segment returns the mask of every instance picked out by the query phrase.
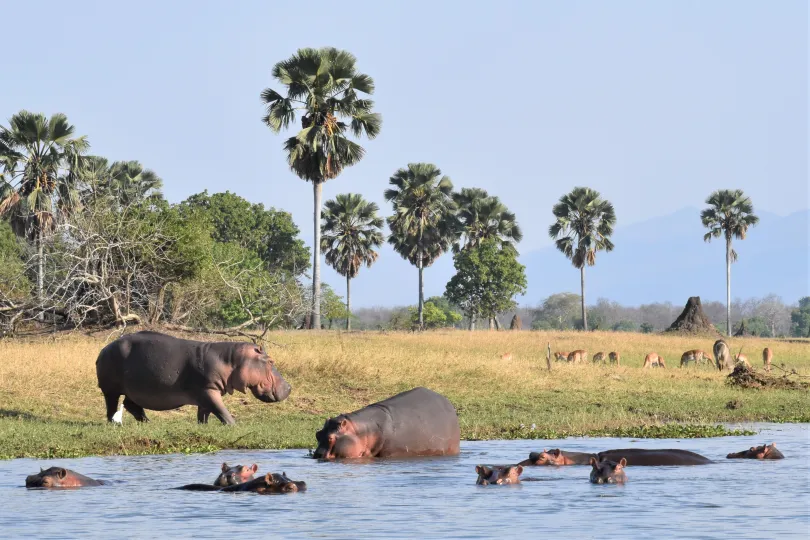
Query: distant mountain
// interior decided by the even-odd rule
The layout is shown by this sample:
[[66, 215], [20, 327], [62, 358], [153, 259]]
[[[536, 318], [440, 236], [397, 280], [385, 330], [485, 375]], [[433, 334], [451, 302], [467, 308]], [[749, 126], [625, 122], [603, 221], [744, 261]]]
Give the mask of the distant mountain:
[[[667, 300], [680, 305], [690, 296], [700, 295], [704, 302], [714, 300], [725, 301], [725, 248], [722, 238], [706, 244], [702, 238], [706, 230], [700, 223], [698, 209], [687, 208], [674, 213], [617, 229], [614, 235], [615, 251], [597, 254], [597, 266], [586, 268], [586, 299], [591, 303], [601, 296], [628, 306]], [[784, 217], [764, 212], [759, 212], [760, 224], [749, 231], [748, 239], [733, 243], [740, 259], [732, 267], [732, 296], [746, 298], [776, 293], [789, 303], [810, 294], [810, 209]], [[385, 245], [373, 268], [361, 270], [359, 277], [352, 282], [353, 305], [357, 307], [405, 305], [417, 302], [418, 271]], [[566, 291], [579, 292], [579, 272], [552, 246], [523, 254], [519, 260], [527, 267], [528, 293], [518, 301], [524, 305], [535, 305], [551, 294]], [[447, 282], [453, 274], [452, 255], [446, 254], [425, 271], [425, 296], [441, 295]], [[323, 278], [340, 294], [345, 294], [345, 280], [326, 266]]]
[[[706, 231], [699, 221], [699, 209], [687, 208], [673, 214], [652, 219], [616, 230], [613, 237], [616, 248], [611, 253], [597, 253], [597, 266], [586, 268], [586, 299], [593, 303], [600, 296], [628, 305], [635, 305], [660, 301], [670, 301], [677, 304], [684, 303], [689, 296], [700, 296], [703, 301], [725, 301], [725, 243], [722, 238], [706, 243], [702, 238]], [[768, 213], [759, 213], [760, 223], [750, 230], [746, 240], [735, 240], [733, 245], [740, 258], [732, 266], [732, 297], [755, 297], [776, 293], [789, 303], [810, 294], [810, 273], [808, 267], [810, 256], [810, 241], [808, 237], [810, 209], [783, 217]], [[553, 246], [526, 254], [520, 261], [527, 266], [529, 286], [528, 303], [533, 303], [555, 292], [566, 291], [579, 292], [580, 274]]]

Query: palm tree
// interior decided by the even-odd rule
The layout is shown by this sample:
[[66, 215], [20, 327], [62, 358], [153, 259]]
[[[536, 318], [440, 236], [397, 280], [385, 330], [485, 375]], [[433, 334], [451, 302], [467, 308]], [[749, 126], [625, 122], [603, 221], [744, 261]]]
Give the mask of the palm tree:
[[321, 246], [325, 254], [326, 262], [340, 274], [346, 277], [347, 292], [346, 297], [346, 330], [351, 330], [350, 280], [357, 276], [362, 265], [369, 267], [377, 260], [378, 254], [373, 248], [381, 246], [384, 239], [382, 232], [383, 219], [377, 216], [378, 207], [375, 203], [365, 201], [360, 194], [338, 194], [335, 199], [326, 202], [323, 218]]
[[463, 241], [454, 245], [455, 252], [462, 248], [472, 248], [478, 246], [482, 241], [492, 238], [497, 239], [501, 248], [515, 250], [515, 243], [522, 241], [522, 232], [516, 221], [515, 214], [509, 211], [497, 196], [489, 196], [485, 189], [474, 188], [462, 188], [461, 192], [453, 193], [453, 199], [458, 209], [457, 214], [460, 235], [463, 235]]
[[394, 214], [387, 219], [391, 233], [388, 241], [400, 255], [419, 268], [419, 287], [418, 322], [421, 328], [424, 324], [423, 314], [424, 302], [423, 270], [450, 248], [457, 236], [457, 226], [454, 213], [456, 208], [452, 196], [452, 183], [449, 177], [443, 176], [440, 169], [433, 164], [423, 163], [413, 163], [404, 168], [397, 170], [388, 182], [395, 187], [385, 190], [385, 198], [392, 203]]
[[610, 240], [616, 220], [614, 208], [610, 202], [602, 199], [599, 192], [586, 187], [575, 187], [570, 193], [563, 195], [552, 210], [556, 221], [549, 229], [549, 235], [555, 241], [557, 247], [581, 272], [581, 310], [584, 330], [588, 331], [585, 294], [585, 266], [593, 266], [595, 262], [596, 252], [602, 250], [607, 252], [612, 251], [614, 245]]
[[153, 201], [162, 197], [160, 190], [162, 186], [162, 179], [153, 171], [146, 169], [137, 161], [118, 161], [110, 165], [107, 159], [97, 156], [85, 156], [81, 169], [81, 174], [85, 189], [82, 195], [84, 199], [94, 198], [100, 195], [108, 196], [118, 204], [124, 206], [145, 201]]
[[303, 180], [312, 182], [314, 195], [313, 292], [312, 327], [320, 329], [320, 233], [322, 183], [337, 177], [343, 169], [360, 161], [365, 150], [347, 137], [347, 127], [356, 138], [365, 134], [370, 140], [378, 135], [382, 123], [380, 114], [372, 112], [373, 101], [360, 97], [357, 93], [371, 95], [374, 91], [373, 78], [356, 71], [356, 58], [348, 52], [329, 47], [317, 49], [307, 48], [298, 50], [292, 57], [276, 64], [273, 69], [273, 77], [286, 88], [286, 97], [268, 87], [261, 94], [262, 101], [268, 106], [263, 120], [271, 130], [277, 133], [295, 123], [296, 111], [302, 111], [301, 130], [284, 143], [289, 168]]
[[73, 137], [75, 129], [61, 112], [49, 117], [23, 110], [11, 117], [8, 127], [0, 126], [0, 161], [2, 168], [0, 175], [0, 215], [7, 217], [17, 235], [35, 241], [38, 253], [37, 289], [38, 299], [42, 299], [44, 273], [44, 233], [53, 227], [58, 213], [68, 213], [79, 205], [77, 182], [81, 154], [90, 146], [85, 137]]
[[726, 241], [727, 314], [727, 335], [731, 336], [731, 264], [737, 260], [737, 253], [732, 247], [732, 238], [745, 239], [749, 226], [755, 226], [759, 220], [754, 211], [750, 198], [746, 197], [742, 190], [719, 190], [714, 192], [707, 198], [706, 204], [711, 205], [701, 212], [701, 221], [710, 231], [704, 235], [704, 241], [708, 242], [723, 235]]

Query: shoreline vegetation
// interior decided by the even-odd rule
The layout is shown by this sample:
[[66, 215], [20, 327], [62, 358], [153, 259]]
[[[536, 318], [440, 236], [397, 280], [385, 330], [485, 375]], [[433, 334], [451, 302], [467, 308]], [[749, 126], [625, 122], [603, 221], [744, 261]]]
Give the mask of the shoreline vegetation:
[[[64, 334], [0, 341], [0, 458], [68, 458], [95, 455], [128, 455], [212, 452], [224, 449], [314, 448], [314, 433], [328, 417], [351, 411], [416, 386], [426, 386], [449, 397], [458, 410], [463, 440], [514, 439], [553, 439], [577, 436], [684, 438], [752, 434], [732, 428], [739, 422], [810, 422], [810, 393], [806, 390], [734, 388], [726, 384], [726, 374], [706, 366], [678, 368], [681, 352], [692, 349], [710, 350], [715, 338], [608, 332], [493, 332], [441, 331], [417, 333], [391, 332], [312, 332], [284, 331], [265, 335], [267, 350], [294, 389], [289, 399], [279, 404], [263, 404], [248, 394], [225, 396], [226, 404], [237, 420], [237, 426], [197, 425], [195, 406], [164, 412], [147, 411], [151, 423], [139, 424], [126, 412], [123, 427], [106, 423], [103, 400], [95, 375], [95, 360], [101, 348], [120, 333]], [[810, 341], [749, 338], [726, 339], [735, 355], [741, 349], [755, 368], [761, 371], [761, 350], [767, 346], [774, 351], [773, 365], [794, 371], [803, 381], [810, 376]], [[546, 346], [550, 341], [552, 351], [586, 349], [590, 358], [597, 352], [619, 351], [621, 367], [594, 364], [570, 365], [552, 360], [551, 372], [546, 368]], [[645, 354], [655, 351], [666, 359], [667, 369], [641, 369]], [[179, 337], [217, 341], [223, 336], [173, 333]]]

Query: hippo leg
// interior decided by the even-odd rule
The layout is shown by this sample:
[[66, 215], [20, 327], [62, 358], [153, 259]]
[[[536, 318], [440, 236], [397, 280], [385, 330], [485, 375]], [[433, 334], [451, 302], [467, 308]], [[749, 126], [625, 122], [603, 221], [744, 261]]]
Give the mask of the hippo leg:
[[143, 408], [132, 401], [129, 397], [125, 397], [123, 404], [125, 409], [139, 422], [148, 422], [148, 419]]
[[117, 412], [120, 395], [116, 393], [117, 394], [108, 393], [104, 393], [105, 405], [106, 403], [107, 418], [108, 422], [113, 422], [113, 415]]
[[202, 407], [198, 407], [197, 415], [197, 419], [198, 423], [203, 424], [207, 424], [209, 416], [211, 411], [206, 409]]
[[236, 423], [234, 419], [223, 403], [221, 395], [217, 390], [207, 390], [201, 397], [200, 403], [198, 406], [198, 421], [200, 416], [200, 411], [205, 411], [206, 417], [208, 413], [212, 413], [224, 424], [232, 425]]

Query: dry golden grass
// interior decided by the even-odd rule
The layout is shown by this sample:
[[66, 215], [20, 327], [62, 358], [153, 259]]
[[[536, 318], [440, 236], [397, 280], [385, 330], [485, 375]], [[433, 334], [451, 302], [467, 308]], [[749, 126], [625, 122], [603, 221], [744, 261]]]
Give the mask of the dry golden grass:
[[[484, 332], [446, 331], [417, 334], [365, 332], [351, 333], [290, 331], [268, 335], [270, 353], [294, 390], [288, 401], [270, 406], [239, 394], [224, 399], [239, 423], [234, 429], [217, 425], [197, 426], [193, 407], [167, 412], [149, 412], [152, 423], [139, 426], [127, 415], [123, 429], [106, 425], [103, 399], [96, 385], [95, 360], [107, 337], [61, 336], [55, 339], [0, 341], [0, 457], [191, 451], [231, 447], [297, 447], [314, 445], [313, 433], [327, 416], [350, 411], [415, 386], [427, 386], [449, 397], [458, 406], [463, 438], [547, 437], [571, 434], [626, 434], [627, 430], [666, 426], [675, 423], [705, 424], [731, 421], [810, 421], [810, 396], [806, 391], [734, 389], [725, 384], [725, 375], [707, 367], [678, 368], [681, 353], [690, 349], [711, 350], [714, 339], [647, 334], [596, 332]], [[773, 365], [795, 369], [804, 376], [810, 375], [810, 343], [748, 338], [727, 340], [734, 354], [741, 350], [761, 369], [761, 350], [768, 345], [773, 351]], [[622, 366], [574, 365], [552, 361], [552, 371], [546, 371], [546, 343], [551, 342], [552, 351], [586, 349], [590, 358], [598, 351], [622, 353]], [[668, 369], [641, 370], [645, 354], [653, 351], [665, 357]], [[677, 436], [700, 435], [703, 431], [663, 430], [644, 433]]]

